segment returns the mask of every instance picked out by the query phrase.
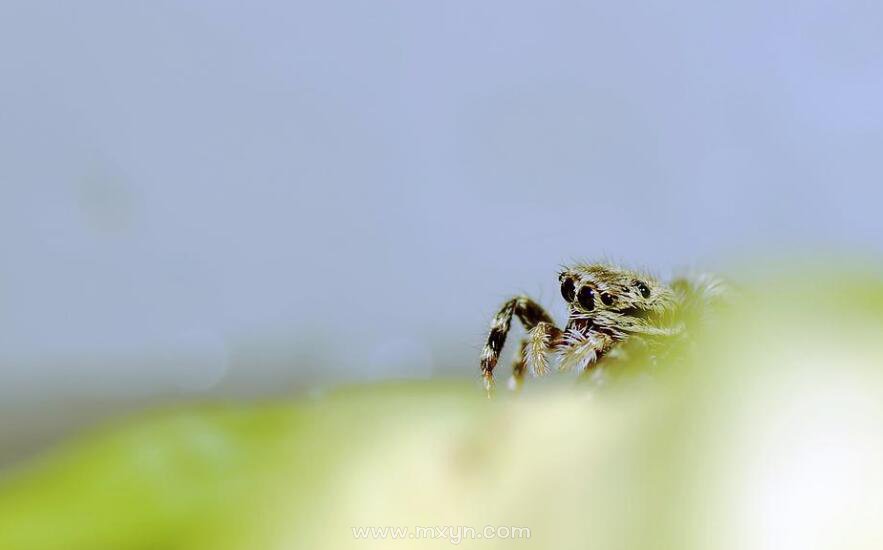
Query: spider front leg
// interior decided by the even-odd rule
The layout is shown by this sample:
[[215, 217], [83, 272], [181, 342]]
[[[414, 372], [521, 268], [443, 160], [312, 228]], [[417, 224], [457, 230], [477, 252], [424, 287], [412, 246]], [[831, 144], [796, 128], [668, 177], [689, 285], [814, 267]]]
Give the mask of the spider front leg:
[[553, 324], [548, 322], [540, 322], [534, 328], [530, 330], [526, 338], [522, 339], [520, 346], [513, 365], [513, 373], [511, 381], [511, 389], [515, 390], [520, 389], [523, 382], [525, 370], [529, 370], [534, 376], [542, 376], [548, 373], [548, 355], [558, 346], [562, 331]]
[[[511, 325], [512, 316], [517, 316], [526, 330], [530, 331], [541, 323], [545, 323], [554, 327], [554, 322], [547, 312], [538, 304], [527, 296], [518, 296], [507, 301], [493, 318], [487, 340], [481, 355], [480, 365], [486, 391], [491, 395], [494, 387], [493, 371], [497, 363]], [[514, 369], [520, 368], [515, 364]], [[529, 344], [525, 349], [531, 348]]]

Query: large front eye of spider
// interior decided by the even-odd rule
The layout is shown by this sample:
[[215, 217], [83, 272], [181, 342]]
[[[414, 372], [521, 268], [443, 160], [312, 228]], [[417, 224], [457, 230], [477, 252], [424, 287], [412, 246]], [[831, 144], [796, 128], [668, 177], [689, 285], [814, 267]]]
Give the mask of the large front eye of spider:
[[643, 282], [639, 281], [634, 284], [638, 290], [643, 298], [649, 298], [651, 292], [648, 286]]
[[591, 311], [594, 307], [594, 292], [592, 288], [588, 286], [583, 286], [579, 291], [577, 295], [577, 300], [580, 306], [587, 311]]
[[569, 277], [562, 279], [561, 286], [561, 292], [562, 296], [567, 303], [573, 302], [575, 295], [575, 285], [573, 279]]

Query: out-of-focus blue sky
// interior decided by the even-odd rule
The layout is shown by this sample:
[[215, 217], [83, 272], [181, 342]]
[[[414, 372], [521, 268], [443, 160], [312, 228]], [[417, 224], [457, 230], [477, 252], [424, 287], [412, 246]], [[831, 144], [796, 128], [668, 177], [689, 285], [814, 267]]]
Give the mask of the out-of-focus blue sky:
[[278, 389], [317, 380], [472, 373], [487, 320], [502, 299], [525, 290], [550, 306], [557, 302], [555, 270], [562, 261], [609, 256], [668, 275], [674, 267], [725, 265], [729, 259], [798, 251], [845, 250], [872, 255], [882, 252], [883, 99], [883, 4], [876, 2], [358, 2], [52, 2], [4, 0], [0, 13], [0, 400], [72, 393], [115, 395]]

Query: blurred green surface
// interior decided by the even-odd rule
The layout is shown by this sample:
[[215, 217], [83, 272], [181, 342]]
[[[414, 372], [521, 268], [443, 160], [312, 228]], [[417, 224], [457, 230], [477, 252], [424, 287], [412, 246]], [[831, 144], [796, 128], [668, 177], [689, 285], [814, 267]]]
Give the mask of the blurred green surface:
[[390, 540], [354, 538], [353, 526], [513, 526], [530, 528], [530, 539], [457, 540], [459, 546], [489, 548], [879, 548], [883, 542], [883, 438], [883, 285], [878, 278], [833, 272], [807, 278], [787, 275], [745, 288], [731, 310], [697, 341], [689, 354], [669, 365], [621, 365], [601, 383], [576, 384], [562, 376], [541, 383], [530, 380], [524, 394], [487, 401], [476, 381], [394, 383], [342, 388], [320, 396], [259, 404], [222, 404], [165, 410], [111, 423], [7, 474], [0, 484], [0, 549], [294, 548], [450, 548], [451, 538]]

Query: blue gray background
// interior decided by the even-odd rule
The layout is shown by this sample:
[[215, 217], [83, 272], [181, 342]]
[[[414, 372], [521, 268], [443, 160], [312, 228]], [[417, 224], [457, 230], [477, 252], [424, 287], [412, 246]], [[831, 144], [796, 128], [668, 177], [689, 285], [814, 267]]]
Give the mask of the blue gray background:
[[152, 2], [3, 0], [0, 7], [0, 447], [23, 449], [68, 426], [140, 403], [203, 396], [285, 393], [342, 380], [471, 375], [486, 324], [499, 302], [522, 290], [551, 306], [557, 302], [555, 269], [571, 259], [612, 258], [668, 275], [676, 268], [725, 268], [784, 253], [811, 255], [826, 250], [876, 256], [883, 250], [880, 183], [883, 166], [883, 4], [876, 2], [530, 2], [494, 1]]

